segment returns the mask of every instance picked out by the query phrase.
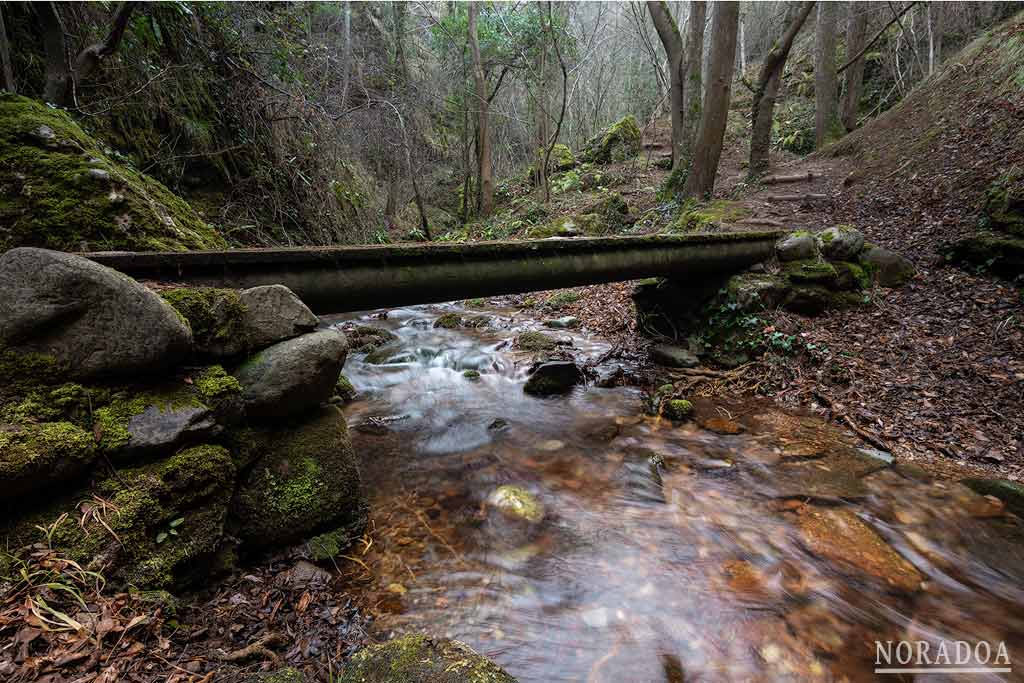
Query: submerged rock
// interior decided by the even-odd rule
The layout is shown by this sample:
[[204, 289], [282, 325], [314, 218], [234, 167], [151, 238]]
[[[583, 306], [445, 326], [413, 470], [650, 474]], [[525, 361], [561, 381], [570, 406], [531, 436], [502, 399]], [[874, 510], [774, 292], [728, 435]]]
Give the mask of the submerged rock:
[[276, 344], [262, 351], [238, 368], [235, 374], [242, 388], [242, 398], [247, 416], [283, 417], [300, 413], [327, 401], [333, 393], [348, 352], [348, 346], [345, 336], [337, 330], [327, 329]]
[[262, 547], [295, 541], [323, 531], [351, 525], [354, 530], [365, 522], [365, 506], [361, 491], [360, 477], [353, 453], [344, 416], [336, 407], [327, 406], [307, 420], [283, 425], [271, 430], [259, 430], [254, 434], [255, 448], [263, 454], [257, 459], [248, 475], [240, 484], [232, 505], [232, 515], [241, 538], [248, 544]]
[[575, 363], [568, 361], [555, 361], [542, 364], [536, 368], [524, 385], [524, 392], [536, 396], [546, 396], [567, 393], [576, 385], [584, 381], [583, 373]]
[[968, 478], [961, 482], [972, 490], [982, 495], [991, 495], [1004, 502], [1007, 508], [1019, 516], [1024, 517], [1024, 484], [1015, 481], [1000, 479]]
[[382, 644], [369, 646], [358, 652], [350, 659], [337, 683], [517, 683], [515, 679], [498, 666], [459, 641], [447, 639], [437, 639], [424, 635], [408, 635]]
[[801, 540], [810, 552], [832, 562], [840, 569], [857, 573], [879, 580], [894, 590], [911, 593], [919, 590], [923, 577], [916, 568], [901, 556], [869, 526], [851, 511], [843, 509], [808, 507], [799, 514], [797, 519]]
[[174, 310], [156, 294], [123, 274], [79, 256], [33, 248], [17, 248], [0, 255], [0, 343], [19, 353], [31, 352], [48, 356], [66, 368], [71, 377], [92, 378], [113, 375], [152, 374], [180, 362], [190, 349], [192, 338], [189, 329]]
[[544, 506], [534, 495], [522, 487], [510, 485], [503, 485], [494, 490], [487, 498], [487, 503], [507, 515], [533, 523], [541, 521], [545, 514]]

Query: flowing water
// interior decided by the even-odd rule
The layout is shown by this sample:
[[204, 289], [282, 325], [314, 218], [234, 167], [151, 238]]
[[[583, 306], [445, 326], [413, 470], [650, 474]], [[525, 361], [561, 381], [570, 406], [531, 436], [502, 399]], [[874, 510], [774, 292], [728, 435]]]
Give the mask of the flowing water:
[[[578, 682], [837, 680], [910, 680], [915, 677], [875, 674], [878, 641], [923, 641], [929, 661], [945, 646], [953, 662], [954, 641], [990, 643], [989, 667], [1012, 668], [1014, 655], [1024, 656], [1024, 528], [1000, 503], [951, 482], [932, 481], [919, 469], [856, 448], [848, 437], [814, 417], [784, 413], [766, 402], [697, 402], [694, 420], [676, 424], [643, 414], [643, 395], [635, 388], [578, 387], [562, 398], [533, 398], [522, 391], [534, 354], [514, 351], [509, 341], [520, 331], [540, 328], [540, 321], [508, 309], [466, 310], [450, 306], [406, 308], [358, 319], [397, 334], [384, 363], [368, 364], [363, 353], [352, 353], [345, 369], [360, 395], [346, 410], [372, 504], [373, 545], [353, 549], [381, 636], [421, 631], [458, 638], [499, 663], [523, 683]], [[577, 332], [546, 330], [569, 342], [578, 360], [601, 357], [609, 345]], [[432, 326], [439, 314], [488, 315], [490, 323], [477, 328], [439, 329]], [[501, 485], [525, 500], [517, 516], [497, 504]], [[972, 674], [970, 680], [1014, 680], [1018, 673]], [[965, 674], [930, 674], [922, 680], [964, 680]], [[996, 662], [998, 643], [1004, 643], [1010, 663]]]

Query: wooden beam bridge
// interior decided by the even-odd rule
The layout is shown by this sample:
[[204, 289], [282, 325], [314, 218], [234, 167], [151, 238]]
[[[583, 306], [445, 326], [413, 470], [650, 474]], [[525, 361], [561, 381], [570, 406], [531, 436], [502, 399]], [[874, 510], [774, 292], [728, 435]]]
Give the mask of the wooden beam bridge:
[[686, 279], [737, 272], [768, 258], [782, 231], [713, 234], [557, 239], [495, 242], [408, 244], [373, 246], [252, 249], [194, 252], [101, 252], [82, 255], [138, 279], [197, 286], [244, 288], [268, 284], [286, 284], [317, 313], [337, 313], [553, 289], [658, 276]]

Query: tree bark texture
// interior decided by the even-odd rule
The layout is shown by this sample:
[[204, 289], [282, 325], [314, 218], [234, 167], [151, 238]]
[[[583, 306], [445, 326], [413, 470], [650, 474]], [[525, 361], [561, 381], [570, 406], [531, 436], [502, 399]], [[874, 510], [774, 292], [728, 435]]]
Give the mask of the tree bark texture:
[[786, 62], [794, 40], [816, 3], [811, 1], [800, 5], [790, 4], [787, 9], [786, 27], [783, 34], [765, 56], [753, 94], [751, 115], [752, 127], [748, 173], [750, 178], [756, 178], [767, 172], [770, 164], [770, 145], [774, 108]]
[[713, 9], [714, 15], [708, 81], [705, 87], [704, 105], [691, 167], [683, 192], [684, 197], [702, 197], [712, 193], [721, 154], [730, 101], [731, 86], [735, 64], [739, 10], [739, 2], [716, 2]]

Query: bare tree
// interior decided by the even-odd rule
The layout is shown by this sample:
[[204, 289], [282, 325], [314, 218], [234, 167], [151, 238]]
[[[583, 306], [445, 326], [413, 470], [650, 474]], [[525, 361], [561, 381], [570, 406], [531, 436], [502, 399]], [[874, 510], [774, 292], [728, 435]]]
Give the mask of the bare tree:
[[103, 41], [88, 46], [78, 53], [72, 65], [69, 59], [69, 48], [65, 41], [67, 33], [56, 2], [39, 2], [34, 7], [43, 30], [43, 39], [47, 60], [45, 72], [44, 100], [60, 106], [66, 106], [74, 103], [77, 85], [89, 78], [99, 66], [103, 59], [113, 54], [119, 46], [131, 15], [137, 2], [124, 2], [119, 5], [112, 19], [112, 27]]
[[[864, 62], [862, 53], [850, 65], [844, 73], [845, 87], [842, 103], [842, 121], [846, 131], [851, 131], [856, 127], [860, 100], [863, 88]], [[850, 2], [847, 29], [847, 55], [861, 53], [867, 38], [868, 10], [867, 3], [859, 2]]]
[[668, 61], [670, 106], [672, 130], [672, 155], [673, 169], [677, 169], [688, 155], [688, 151], [684, 146], [684, 120], [685, 116], [684, 95], [686, 84], [684, 70], [684, 45], [678, 26], [672, 17], [667, 3], [663, 0], [652, 0], [647, 3], [647, 8], [666, 54]]
[[690, 172], [683, 190], [683, 196], [704, 196], [712, 193], [721, 154], [730, 101], [731, 86], [735, 64], [739, 10], [739, 2], [716, 2], [713, 9], [713, 27], [708, 80], [705, 86], [704, 105]]
[[814, 70], [815, 82], [815, 147], [819, 149], [830, 142], [836, 131], [838, 123], [837, 71], [835, 58], [836, 38], [836, 3], [822, 1], [818, 6], [815, 46], [815, 66]]
[[927, 5], [929, 62], [929, 67], [928, 74], [930, 75], [934, 73], [942, 58], [942, 47], [944, 27], [944, 20], [945, 9], [942, 3], [929, 2]]
[[752, 179], [760, 176], [768, 170], [770, 162], [770, 144], [774, 107], [786, 61], [795, 38], [804, 24], [815, 4], [814, 0], [798, 5], [790, 3], [787, 7], [785, 32], [765, 56], [753, 94], [751, 113], [752, 126], [748, 174]]
[[486, 218], [494, 211], [494, 185], [492, 169], [489, 117], [490, 103], [487, 94], [486, 79], [483, 67], [477, 31], [477, 22], [479, 7], [478, 2], [470, 2], [468, 13], [468, 41], [470, 47], [475, 88], [475, 102], [477, 110], [477, 151], [480, 200], [478, 208], [479, 215]]

